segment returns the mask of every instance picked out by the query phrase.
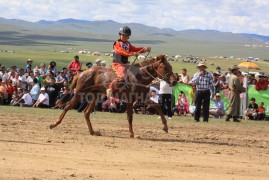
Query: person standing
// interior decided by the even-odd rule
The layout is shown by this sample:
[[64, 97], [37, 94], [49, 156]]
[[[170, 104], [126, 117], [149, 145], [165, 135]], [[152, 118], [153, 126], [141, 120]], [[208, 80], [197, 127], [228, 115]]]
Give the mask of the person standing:
[[38, 99], [38, 98], [40, 94], [40, 84], [39, 86], [37, 78], [34, 78], [33, 83], [34, 81], [34, 85], [30, 92], [30, 94], [32, 98], [34, 105]]
[[172, 87], [165, 81], [161, 79], [160, 80], [160, 89], [159, 94], [160, 98], [160, 102], [162, 105], [162, 109], [164, 114], [167, 114], [168, 118], [168, 119], [172, 119], [172, 97], [173, 99], [172, 94], [173, 87]]
[[229, 82], [228, 85], [230, 90], [229, 99], [229, 106], [230, 108], [228, 113], [226, 117], [226, 121], [230, 121], [230, 118], [233, 118], [233, 121], [236, 122], [240, 122], [240, 120], [238, 120], [238, 117], [240, 113], [240, 95], [242, 92], [246, 92], [246, 90], [241, 84], [237, 75], [238, 75], [238, 71], [239, 69], [237, 65], [234, 65], [231, 69], [231, 73], [229, 78]]
[[[195, 122], [199, 122], [200, 120], [199, 121], [201, 114], [201, 110], [203, 111], [203, 120], [204, 122], [208, 122], [209, 114], [210, 98], [211, 94], [213, 98], [214, 97], [215, 87], [212, 75], [208, 72], [206, 71], [207, 67], [205, 63], [204, 62], [200, 62], [197, 67], [198, 68], [198, 72], [195, 73], [193, 78], [192, 79], [189, 84], [194, 85], [196, 85], [196, 90], [197, 88], [195, 99], [195, 104], [196, 108], [194, 114], [194, 118]], [[202, 109], [201, 109], [201, 105], [204, 108]]]
[[54, 107], [57, 100], [58, 95], [60, 91], [60, 87], [55, 83], [55, 81], [56, 83], [55, 78], [51, 78], [51, 80], [49, 84], [47, 84], [45, 88], [47, 93], [49, 97], [49, 103], [50, 107]]
[[75, 57], [74, 55], [74, 60], [71, 62], [70, 63], [68, 67], [66, 68], [69, 70], [73, 70], [71, 71], [75, 74], [77, 71], [81, 70], [82, 64], [79, 60], [79, 56], [77, 54]]

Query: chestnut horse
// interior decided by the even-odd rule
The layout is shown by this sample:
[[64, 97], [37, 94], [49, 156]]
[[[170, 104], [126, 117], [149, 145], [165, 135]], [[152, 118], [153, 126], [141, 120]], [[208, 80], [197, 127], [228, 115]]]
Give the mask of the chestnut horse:
[[[176, 82], [173, 74], [171, 65], [168, 62], [165, 55], [160, 55], [155, 58], [149, 59], [137, 64], [133, 65], [126, 65], [127, 75], [124, 82], [119, 86], [117, 90], [113, 91], [112, 96], [120, 99], [125, 101], [127, 110], [127, 117], [129, 124], [129, 129], [130, 137], [134, 138], [134, 134], [132, 126], [133, 116], [133, 103], [138, 100], [145, 102], [149, 97], [149, 84], [157, 77], [164, 80], [170, 85], [175, 85]], [[109, 84], [116, 77], [114, 72], [107, 68], [99, 67], [95, 66], [85, 71], [80, 74], [74, 79], [72, 84], [72, 88], [75, 88], [74, 95], [70, 101], [66, 103], [66, 105], [62, 113], [59, 118], [54, 124], [50, 125], [51, 129], [55, 127], [60, 124], [68, 110], [70, 110], [81, 100], [86, 97], [88, 101], [88, 104], [84, 110], [84, 116], [86, 120], [90, 134], [93, 135], [100, 135], [100, 133], [93, 130], [92, 125], [90, 119], [90, 114], [95, 106], [95, 102], [101, 100], [101, 97], [105, 94]], [[168, 128], [166, 118], [165, 118], [160, 105], [156, 105], [155, 107], [161, 117], [163, 125], [163, 130], [168, 133]]]

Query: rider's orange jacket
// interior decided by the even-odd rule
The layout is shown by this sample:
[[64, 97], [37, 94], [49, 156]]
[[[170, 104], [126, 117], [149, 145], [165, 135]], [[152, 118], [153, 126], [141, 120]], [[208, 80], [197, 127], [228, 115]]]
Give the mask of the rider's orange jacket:
[[134, 46], [129, 42], [116, 41], [114, 45], [114, 49], [115, 53], [119, 54], [123, 56], [132, 56], [134, 52], [138, 52], [142, 53], [144, 52], [143, 47], [136, 47]]

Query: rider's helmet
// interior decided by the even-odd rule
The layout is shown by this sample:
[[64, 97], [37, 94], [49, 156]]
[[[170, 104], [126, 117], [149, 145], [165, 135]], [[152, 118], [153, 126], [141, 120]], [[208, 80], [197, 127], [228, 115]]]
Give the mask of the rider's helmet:
[[123, 26], [125, 27], [121, 27], [119, 31], [119, 35], [126, 35], [131, 36], [131, 29], [127, 26]]

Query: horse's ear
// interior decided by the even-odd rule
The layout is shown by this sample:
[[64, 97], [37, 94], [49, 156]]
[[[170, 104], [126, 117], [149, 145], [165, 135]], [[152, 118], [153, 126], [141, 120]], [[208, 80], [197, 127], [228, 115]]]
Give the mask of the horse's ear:
[[162, 55], [159, 55], [155, 58], [158, 60], [162, 60], [162, 61], [166, 59], [166, 55], [164, 54], [160, 54]]

